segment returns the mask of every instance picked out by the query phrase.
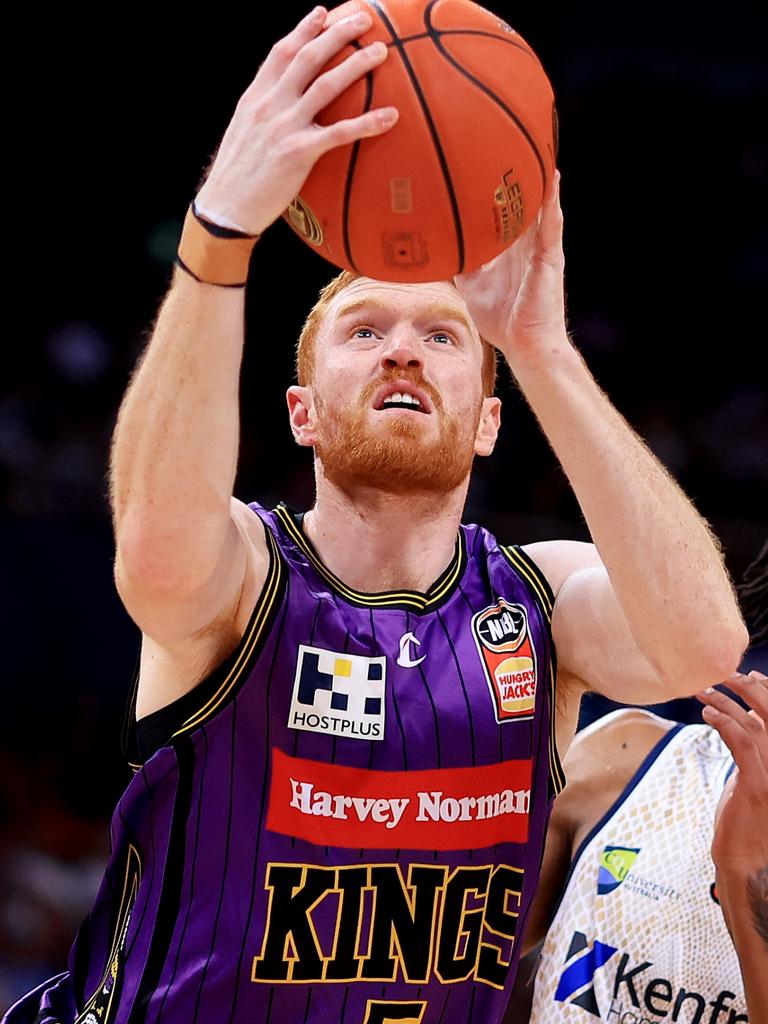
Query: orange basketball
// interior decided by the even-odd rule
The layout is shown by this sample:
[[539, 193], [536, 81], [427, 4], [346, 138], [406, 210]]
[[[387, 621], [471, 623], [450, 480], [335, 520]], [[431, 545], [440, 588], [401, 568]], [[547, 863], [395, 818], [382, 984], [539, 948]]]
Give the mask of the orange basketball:
[[[535, 218], [555, 167], [556, 119], [552, 87], [534, 51], [505, 21], [469, 0], [351, 0], [329, 13], [325, 27], [364, 8], [374, 20], [372, 28], [352, 45], [363, 46], [382, 39], [390, 49], [388, 58], [329, 105], [316, 120], [324, 125], [390, 104], [400, 111], [399, 121], [385, 134], [336, 149], [322, 156], [284, 216], [302, 239], [333, 264], [381, 280], [409, 282], [443, 280], [480, 266], [508, 247]], [[348, 45], [329, 68], [352, 54]]]

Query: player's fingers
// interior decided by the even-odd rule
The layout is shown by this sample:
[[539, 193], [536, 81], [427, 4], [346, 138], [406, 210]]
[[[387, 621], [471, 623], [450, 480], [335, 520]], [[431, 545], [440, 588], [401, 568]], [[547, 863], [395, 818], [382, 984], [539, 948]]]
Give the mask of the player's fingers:
[[303, 117], [307, 120], [311, 120], [342, 93], [345, 89], [386, 59], [389, 51], [385, 43], [378, 41], [362, 48], [333, 69], [319, 76], [306, 91], [299, 105]]
[[[768, 735], [759, 716], [752, 716], [741, 705], [721, 691], [711, 688], [697, 696], [699, 700], [706, 705], [702, 715], [709, 724], [720, 725], [727, 719], [738, 727], [743, 735], [743, 743], [748, 743], [753, 747], [755, 755], [763, 766], [763, 771], [768, 772]], [[728, 737], [736, 738], [733, 729], [729, 724], [728, 729]], [[727, 742], [727, 737], [723, 735]]]
[[706, 705], [702, 712], [703, 719], [719, 733], [731, 752], [747, 788], [765, 790], [768, 780], [768, 773], [752, 736], [737, 720], [712, 705]]
[[326, 127], [314, 126], [314, 130], [317, 134], [317, 157], [334, 148], [349, 144], [362, 138], [371, 137], [382, 134], [392, 128], [400, 115], [396, 107], [383, 107], [354, 118], [342, 120]]
[[728, 687], [732, 689], [754, 710], [762, 717], [764, 722], [768, 723], [768, 677], [757, 671], [753, 671], [746, 675], [738, 673], [731, 677], [727, 682]]
[[269, 88], [287, 69], [299, 51], [322, 31], [327, 13], [326, 7], [317, 6], [305, 16], [289, 34], [274, 44], [258, 72], [252, 86], [256, 84], [263, 88]]
[[539, 249], [538, 257], [546, 261], [561, 266], [564, 262], [562, 243], [563, 229], [563, 217], [559, 199], [560, 185], [560, 172], [556, 171], [546, 192], [541, 211], [538, 235]]
[[280, 86], [285, 88], [294, 100], [303, 95], [325, 65], [345, 47], [372, 26], [371, 16], [365, 12], [360, 12], [355, 15], [335, 23], [310, 41], [297, 52], [281, 80]]

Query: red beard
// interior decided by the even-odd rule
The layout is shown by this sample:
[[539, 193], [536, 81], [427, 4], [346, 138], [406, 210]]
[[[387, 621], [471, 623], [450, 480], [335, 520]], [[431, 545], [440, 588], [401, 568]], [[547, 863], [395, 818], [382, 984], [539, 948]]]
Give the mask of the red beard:
[[[460, 486], [469, 474], [474, 457], [474, 440], [480, 413], [480, 404], [472, 423], [468, 425], [466, 416], [451, 417], [446, 414], [439, 393], [418, 374], [402, 368], [369, 384], [355, 408], [334, 409], [316, 394], [319, 436], [315, 449], [327, 479], [345, 491], [367, 487], [393, 494], [426, 493], [446, 493]], [[438, 438], [424, 439], [420, 425], [415, 417], [399, 417], [381, 411], [372, 415], [391, 416], [385, 433], [371, 431], [367, 423], [374, 394], [390, 380], [408, 380], [428, 394], [440, 427]]]

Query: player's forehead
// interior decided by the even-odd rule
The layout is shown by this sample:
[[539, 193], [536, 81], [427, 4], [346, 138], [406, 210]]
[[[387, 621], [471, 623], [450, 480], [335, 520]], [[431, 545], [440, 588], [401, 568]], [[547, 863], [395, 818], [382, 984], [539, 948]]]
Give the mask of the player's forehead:
[[415, 317], [428, 316], [442, 316], [463, 321], [472, 333], [476, 332], [466, 305], [455, 286], [449, 280], [414, 284], [409, 283], [387, 282], [362, 277], [356, 279], [333, 298], [327, 310], [325, 319], [328, 326], [349, 315], [369, 309], [373, 311], [377, 309], [389, 311], [398, 315]]

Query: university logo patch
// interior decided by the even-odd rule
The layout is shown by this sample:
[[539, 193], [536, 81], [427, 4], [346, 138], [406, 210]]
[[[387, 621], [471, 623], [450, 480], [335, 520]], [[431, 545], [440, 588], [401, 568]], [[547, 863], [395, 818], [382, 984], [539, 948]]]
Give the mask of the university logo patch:
[[288, 722], [290, 728], [368, 740], [380, 740], [384, 739], [386, 657], [371, 658], [300, 645]]
[[616, 952], [617, 948], [603, 943], [597, 939], [592, 944], [583, 933], [576, 931], [572, 938], [554, 996], [555, 1001], [566, 1002], [578, 1006], [599, 1019], [603, 1019], [597, 1001], [594, 988], [594, 976], [597, 970], [605, 965]]
[[626, 848], [618, 846], [606, 846], [600, 856], [597, 890], [599, 895], [605, 895], [613, 891], [620, 886], [633, 866], [641, 848]]
[[497, 722], [532, 718], [535, 706], [537, 672], [535, 651], [529, 634], [527, 610], [523, 605], [510, 603], [501, 598], [498, 603], [475, 614], [472, 620], [472, 630], [493, 700]]

